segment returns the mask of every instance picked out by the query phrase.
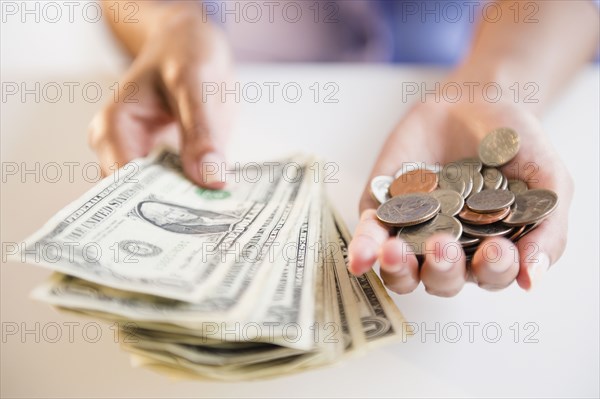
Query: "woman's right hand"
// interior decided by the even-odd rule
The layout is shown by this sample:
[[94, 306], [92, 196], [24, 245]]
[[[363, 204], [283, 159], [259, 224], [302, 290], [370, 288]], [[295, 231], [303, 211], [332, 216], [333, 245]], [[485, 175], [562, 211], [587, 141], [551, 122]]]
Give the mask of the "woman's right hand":
[[[232, 72], [231, 54], [223, 33], [204, 18], [199, 7], [180, 5], [167, 13], [145, 38], [135, 59], [119, 85], [118, 101], [108, 105], [95, 116], [90, 127], [90, 144], [98, 155], [103, 173], [108, 175], [134, 158], [146, 156], [157, 143], [168, 143], [179, 148], [184, 171], [189, 178], [197, 184], [209, 188], [221, 189], [224, 185], [214, 167], [219, 168], [224, 164], [224, 147], [231, 117], [231, 110], [226, 109], [227, 104], [213, 91], [230, 80]], [[212, 90], [209, 95], [207, 87]]]

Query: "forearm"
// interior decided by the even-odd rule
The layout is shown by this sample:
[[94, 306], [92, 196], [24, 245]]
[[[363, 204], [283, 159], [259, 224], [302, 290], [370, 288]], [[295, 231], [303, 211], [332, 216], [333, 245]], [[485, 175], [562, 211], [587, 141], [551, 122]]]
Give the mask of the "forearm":
[[[519, 14], [515, 14], [515, 0], [497, 2], [502, 11], [502, 18], [495, 22], [483, 19], [478, 28], [469, 55], [453, 75], [453, 79], [483, 82], [494, 82], [506, 89], [516, 84], [522, 87], [529, 82], [533, 83], [539, 91], [535, 95], [536, 103], [525, 103], [535, 112], [541, 112], [548, 102], [578, 69], [592, 58], [597, 50], [599, 17], [598, 8], [590, 1], [536, 1], [538, 9], [530, 18], [526, 18], [535, 8], [525, 8], [525, 4], [530, 2], [520, 2], [518, 6]], [[525, 90], [519, 90], [525, 95]]]
[[[144, 44], [157, 30], [166, 30], [170, 25], [189, 21], [193, 23], [200, 23], [206, 19], [201, 15], [202, 9], [196, 1], [157, 0], [153, 1], [147, 0], [127, 1], [102, 0], [103, 13], [107, 22], [115, 35], [133, 56], [137, 55]], [[136, 4], [135, 13], [131, 13], [129, 18], [123, 18], [124, 6], [130, 7], [131, 2]], [[116, 8], [118, 8], [119, 14], [117, 14]], [[120, 14], [120, 18], [114, 17]]]

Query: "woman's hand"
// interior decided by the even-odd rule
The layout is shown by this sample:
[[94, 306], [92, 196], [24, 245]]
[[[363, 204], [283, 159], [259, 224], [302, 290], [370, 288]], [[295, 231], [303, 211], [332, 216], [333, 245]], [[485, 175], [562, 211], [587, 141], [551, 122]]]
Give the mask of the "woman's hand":
[[[389, 236], [388, 230], [378, 222], [375, 213], [377, 205], [370, 195], [367, 183], [360, 204], [361, 217], [349, 249], [351, 271], [356, 274], [365, 273], [378, 259], [381, 267], [381, 276], [388, 288], [398, 293], [408, 293], [414, 290], [422, 280], [428, 293], [440, 296], [452, 296], [458, 293], [467, 280], [473, 280], [485, 289], [502, 289], [516, 280], [523, 289], [529, 289], [536, 284], [549, 266], [558, 260], [565, 248], [567, 234], [568, 212], [573, 192], [573, 182], [559, 156], [544, 134], [537, 118], [523, 107], [513, 103], [489, 103], [481, 100], [473, 103], [423, 103], [412, 108], [389, 136], [370, 176], [385, 175], [392, 176], [407, 162], [442, 165], [468, 157], [476, 156], [479, 143], [486, 133], [498, 127], [510, 127], [519, 132], [521, 143], [517, 157], [501, 169], [510, 178], [518, 178], [527, 182], [530, 188], [547, 188], [558, 193], [559, 204], [555, 212], [538, 227], [515, 244], [505, 238], [489, 238], [481, 243], [468, 271], [466, 265], [464, 252], [458, 259], [448, 259], [443, 252], [427, 253], [421, 268], [414, 254], [407, 254], [400, 239]], [[426, 248], [442, 248], [452, 240], [450, 236], [436, 235], [427, 240]]]
[[[147, 155], [158, 142], [166, 142], [179, 147], [185, 173], [197, 184], [211, 188], [221, 188], [224, 184], [213, 171], [224, 163], [224, 143], [228, 132], [231, 113], [219, 95], [207, 95], [204, 89], [208, 83], [212, 88], [231, 79], [231, 57], [226, 41], [221, 32], [203, 17], [199, 8], [194, 4], [180, 3], [169, 9], [163, 5], [162, 15], [153, 27], [140, 43], [136, 58], [120, 83], [119, 101], [110, 104], [97, 114], [90, 127], [90, 143], [98, 155], [104, 173], [108, 175], [132, 159]], [[210, 169], [211, 173], [202, 173]]]

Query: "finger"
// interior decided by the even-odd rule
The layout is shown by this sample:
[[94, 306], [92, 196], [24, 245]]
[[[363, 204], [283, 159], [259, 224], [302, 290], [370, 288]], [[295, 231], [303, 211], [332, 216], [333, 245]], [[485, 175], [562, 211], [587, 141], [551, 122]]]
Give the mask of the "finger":
[[368, 209], [362, 213], [360, 220], [348, 249], [349, 253], [349, 263], [348, 267], [351, 272], [356, 275], [361, 275], [370, 269], [376, 261], [380, 247], [389, 236], [388, 230], [381, 225], [378, 220], [374, 209]]
[[464, 285], [466, 280], [466, 265], [464, 253], [460, 245], [447, 234], [436, 234], [426, 240], [425, 245], [426, 256], [422, 267], [420, 276], [427, 292], [433, 295], [444, 297], [449, 297], [457, 295]]
[[[512, 169], [518, 173], [518, 178], [526, 181], [530, 189], [539, 188], [544, 188], [552, 190], [558, 194], [559, 202], [554, 212], [535, 229], [519, 240], [517, 244], [520, 266], [517, 282], [521, 288], [528, 290], [539, 284], [551, 265], [559, 259], [566, 247], [568, 226], [568, 213], [573, 194], [573, 181], [566, 168], [554, 150], [548, 142], [543, 142], [538, 145], [529, 145], [522, 148]], [[527, 162], [523, 160], [534, 160], [534, 162]]]
[[471, 265], [471, 271], [475, 281], [480, 287], [490, 290], [498, 290], [509, 286], [515, 279], [519, 271], [519, 260], [518, 251], [515, 245], [507, 239], [502, 237], [487, 238], [484, 242], [480, 244], [473, 258]]
[[564, 251], [567, 239], [567, 218], [557, 215], [542, 222], [538, 228], [526, 235], [518, 241], [517, 245], [519, 253], [520, 269], [517, 279], [519, 286], [525, 290], [529, 290], [538, 285], [552, 264], [558, 260]]
[[[389, 231], [378, 222], [375, 213], [378, 204], [370, 195], [369, 183], [368, 182], [359, 203], [359, 210], [362, 216], [349, 248], [350, 257], [349, 268], [352, 273], [359, 275], [371, 268], [376, 260], [379, 252], [379, 248], [389, 237]], [[424, 155], [421, 150], [428, 147], [418, 145], [422, 139], [423, 135], [415, 135], [418, 139], [411, 139], [401, 132], [419, 130], [419, 126], [404, 121], [387, 139], [372, 171], [369, 180], [373, 177], [379, 175], [388, 175], [393, 176], [405, 161], [420, 156], [419, 162], [431, 162], [431, 154]]]
[[406, 251], [407, 245], [402, 240], [395, 238], [389, 238], [383, 245], [379, 257], [380, 267], [380, 274], [386, 286], [391, 290], [400, 294], [406, 294], [412, 292], [419, 284], [419, 271], [418, 262], [415, 255]]
[[88, 137], [90, 146], [97, 154], [100, 164], [101, 170], [104, 176], [108, 176], [133, 159], [145, 156], [148, 154], [151, 144], [147, 135], [143, 133], [143, 130], [137, 121], [131, 107], [117, 103], [107, 107], [95, 116], [90, 124]]
[[217, 82], [202, 82], [200, 74], [193, 68], [189, 68], [167, 78], [165, 82], [172, 108], [178, 119], [181, 130], [181, 158], [184, 170], [188, 177], [197, 184], [204, 187], [215, 189], [219, 189], [225, 186], [224, 177], [225, 164], [224, 149], [224, 136], [227, 130], [224, 121], [227, 117], [220, 102], [220, 97], [210, 96], [205, 92], [208, 83], [215, 84]]

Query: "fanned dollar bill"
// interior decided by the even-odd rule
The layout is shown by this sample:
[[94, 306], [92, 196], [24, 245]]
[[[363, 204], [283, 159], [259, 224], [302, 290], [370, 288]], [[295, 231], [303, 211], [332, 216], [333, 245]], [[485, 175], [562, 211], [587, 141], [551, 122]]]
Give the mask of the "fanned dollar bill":
[[[178, 156], [167, 149], [155, 155], [131, 162], [116, 175], [109, 177], [59, 213], [29, 239], [20, 260], [54, 269], [56, 273], [33, 292], [33, 296], [62, 310], [83, 316], [118, 322], [128, 339], [121, 344], [132, 356], [132, 363], [179, 377], [230, 381], [271, 377], [330, 364], [346, 356], [364, 353], [371, 346], [402, 338], [407, 334], [402, 316], [373, 271], [357, 278], [347, 271], [347, 247], [350, 237], [342, 221], [329, 205], [322, 186], [308, 171], [318, 165], [312, 157], [298, 156], [256, 167], [260, 177], [251, 181], [237, 178], [222, 191], [205, 190], [193, 185], [183, 176]], [[291, 165], [295, 165], [293, 176], [289, 173]]]

